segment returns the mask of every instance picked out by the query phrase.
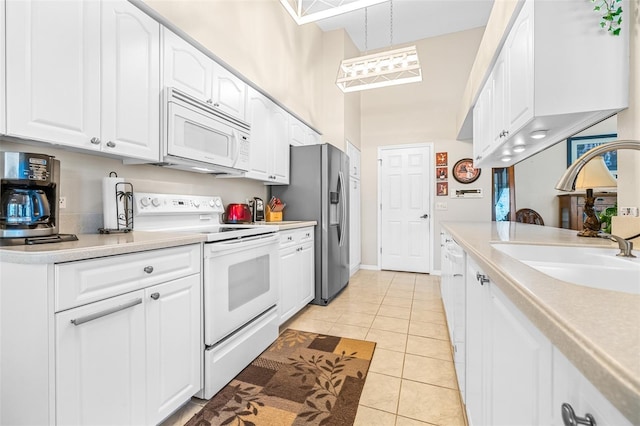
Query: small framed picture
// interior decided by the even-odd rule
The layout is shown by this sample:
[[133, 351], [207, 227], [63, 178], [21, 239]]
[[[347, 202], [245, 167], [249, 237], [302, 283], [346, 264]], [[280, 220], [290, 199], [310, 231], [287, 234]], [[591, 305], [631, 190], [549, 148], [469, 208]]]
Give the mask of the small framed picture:
[[[617, 134], [604, 134], [602, 135], [584, 136], [568, 138], [567, 141], [567, 166], [569, 166], [579, 157], [589, 150], [600, 145], [617, 139]], [[617, 178], [617, 151], [611, 151], [603, 154], [604, 161], [611, 174]]]
[[461, 183], [466, 184], [474, 182], [480, 176], [481, 170], [480, 168], [475, 168], [473, 165], [473, 160], [470, 158], [464, 158], [455, 163], [452, 170], [452, 174], [455, 180]]
[[437, 191], [436, 195], [439, 196], [447, 196], [448, 194], [448, 182], [437, 182]]
[[437, 167], [446, 166], [448, 165], [448, 153], [446, 152], [437, 152], [436, 155], [436, 165]]
[[437, 180], [442, 181], [446, 181], [448, 177], [448, 169], [445, 167], [437, 167], [436, 170], [436, 176]]

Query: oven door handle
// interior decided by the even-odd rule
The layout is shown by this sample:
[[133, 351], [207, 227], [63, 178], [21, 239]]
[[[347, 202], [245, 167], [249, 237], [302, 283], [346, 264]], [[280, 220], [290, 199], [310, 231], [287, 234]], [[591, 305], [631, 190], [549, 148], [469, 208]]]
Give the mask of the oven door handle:
[[213, 254], [219, 254], [226, 251], [248, 248], [255, 248], [275, 243], [275, 242], [279, 241], [279, 236], [276, 232], [275, 234], [266, 235], [262, 235], [218, 242], [206, 243], [207, 252]]

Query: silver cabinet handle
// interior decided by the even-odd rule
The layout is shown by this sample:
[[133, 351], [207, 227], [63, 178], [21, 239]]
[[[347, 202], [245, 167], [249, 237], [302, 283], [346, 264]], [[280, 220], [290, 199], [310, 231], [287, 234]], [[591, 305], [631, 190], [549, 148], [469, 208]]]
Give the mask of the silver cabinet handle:
[[153, 266], [147, 266], [143, 269], [147, 274], [151, 274], [152, 273], [154, 269]]
[[420, 216], [420, 218], [424, 218], [425, 219], [429, 217], [429, 216], [428, 214], [424, 214]]
[[214, 107], [218, 107], [221, 105], [217, 102], [213, 104]]
[[206, 99], [206, 103], [211, 104], [213, 103], [213, 100], [212, 99], [208, 99], [207, 101]]
[[479, 281], [481, 285], [485, 285], [484, 284], [489, 282], [489, 278], [485, 275], [481, 274], [478, 272], [477, 271], [476, 277], [477, 281]]
[[112, 141], [108, 141], [106, 144], [108, 147], [113, 148], [117, 145]]
[[70, 322], [76, 326], [80, 325], [87, 322], [109, 315], [116, 312], [124, 310], [142, 303], [142, 298], [137, 299], [124, 304], [107, 309], [103, 311], [92, 314], [82, 317], [76, 319], [72, 319]]
[[91, 138], [90, 142], [95, 145], [100, 144], [101, 142], [100, 138], [96, 137], [92, 137], [94, 138]]
[[151, 299], [156, 300], [158, 300], [160, 298], [160, 294], [157, 292], [150, 294]]
[[585, 418], [577, 417], [571, 405], [567, 403], [563, 403], [561, 407], [562, 419], [565, 426], [574, 426], [581, 425], [596, 426], [597, 424], [595, 419], [590, 413], [586, 413]]

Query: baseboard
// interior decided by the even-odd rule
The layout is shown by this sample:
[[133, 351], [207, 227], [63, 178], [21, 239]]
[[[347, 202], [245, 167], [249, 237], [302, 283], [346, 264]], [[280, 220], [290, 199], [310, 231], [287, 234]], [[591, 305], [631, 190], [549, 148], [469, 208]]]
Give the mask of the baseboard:
[[378, 266], [376, 265], [369, 265], [361, 264], [360, 267], [360, 269], [369, 270], [380, 270]]

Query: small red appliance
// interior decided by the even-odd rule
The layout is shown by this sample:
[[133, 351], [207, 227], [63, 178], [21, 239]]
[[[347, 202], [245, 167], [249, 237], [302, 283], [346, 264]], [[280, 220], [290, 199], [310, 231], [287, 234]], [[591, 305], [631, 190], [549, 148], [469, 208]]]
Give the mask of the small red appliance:
[[226, 210], [223, 216], [223, 222], [230, 224], [243, 223], [252, 223], [252, 216], [251, 211], [248, 204], [232, 204], [227, 204]]

